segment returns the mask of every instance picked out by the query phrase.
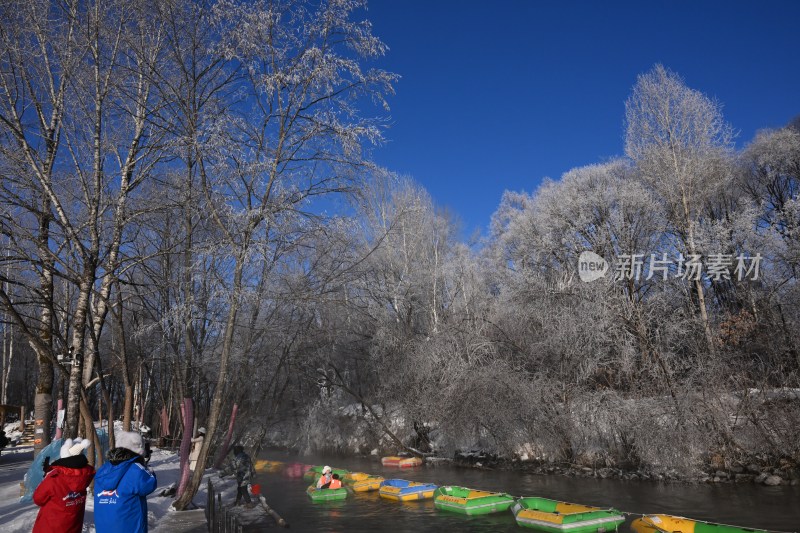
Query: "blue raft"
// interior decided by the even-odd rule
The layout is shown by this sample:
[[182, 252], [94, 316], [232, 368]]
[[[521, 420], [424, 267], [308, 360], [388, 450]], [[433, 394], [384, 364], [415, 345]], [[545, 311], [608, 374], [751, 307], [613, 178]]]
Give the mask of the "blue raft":
[[387, 499], [398, 501], [408, 501], [432, 498], [437, 487], [435, 484], [415, 482], [399, 479], [390, 479], [382, 482], [379, 491], [380, 496]]

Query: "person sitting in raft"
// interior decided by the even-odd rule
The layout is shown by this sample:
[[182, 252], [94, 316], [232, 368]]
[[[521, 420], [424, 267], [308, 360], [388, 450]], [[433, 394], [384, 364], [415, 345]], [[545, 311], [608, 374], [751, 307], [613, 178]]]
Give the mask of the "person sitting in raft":
[[329, 489], [337, 489], [342, 487], [342, 483], [338, 474], [334, 473], [330, 482], [328, 486]]
[[331, 472], [332, 470], [330, 466], [324, 466], [321, 476], [317, 482], [316, 487], [318, 489], [323, 489], [328, 488], [332, 480]]

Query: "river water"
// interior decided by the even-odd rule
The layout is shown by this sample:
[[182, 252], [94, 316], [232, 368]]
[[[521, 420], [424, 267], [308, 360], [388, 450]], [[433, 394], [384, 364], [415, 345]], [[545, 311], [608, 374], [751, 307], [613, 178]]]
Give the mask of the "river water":
[[[747, 484], [691, 484], [535, 475], [516, 472], [461, 468], [446, 464], [429, 465], [408, 469], [384, 468], [377, 458], [335, 458], [320, 456], [302, 456], [277, 451], [264, 453], [260, 458], [289, 462], [320, 464], [395, 478], [463, 486], [471, 488], [504, 492], [517, 496], [537, 496], [587, 505], [610, 506], [627, 513], [664, 513], [741, 526], [784, 531], [800, 531], [800, 487], [770, 487]], [[356, 532], [388, 531], [399, 532], [485, 532], [526, 531], [517, 526], [511, 512], [481, 517], [468, 517], [435, 510], [432, 500], [400, 503], [382, 499], [374, 492], [352, 494], [343, 502], [312, 503], [304, 492], [309, 483], [299, 479], [289, 479], [278, 473], [260, 473], [256, 480], [270, 505], [297, 531]], [[632, 516], [619, 530], [628, 531]]]

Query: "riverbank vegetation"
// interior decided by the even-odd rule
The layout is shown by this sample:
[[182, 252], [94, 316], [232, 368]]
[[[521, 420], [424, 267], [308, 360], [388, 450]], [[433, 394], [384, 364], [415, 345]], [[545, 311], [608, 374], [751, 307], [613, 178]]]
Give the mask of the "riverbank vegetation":
[[[222, 446], [232, 409], [238, 412], [232, 438], [312, 449], [366, 450], [378, 446], [447, 455], [472, 447], [511, 458], [692, 474], [698, 469], [728, 469], [755, 462], [791, 470], [800, 460], [798, 383], [800, 220], [800, 122], [764, 132], [737, 145], [717, 103], [659, 64], [638, 77], [625, 104], [626, 134], [619, 158], [573, 169], [529, 192], [506, 192], [486, 234], [465, 241], [455, 216], [437, 206], [420, 184], [372, 164], [369, 152], [382, 142], [387, 108], [397, 76], [378, 67], [387, 47], [373, 35], [360, 1], [306, 2], [107, 2], [90, 9], [83, 2], [24, 1], [3, 3], [0, 108], [0, 303], [3, 331], [3, 403], [35, 406], [35, 417], [47, 428], [58, 398], [66, 403], [66, 436], [92, 430], [94, 418], [120, 418], [154, 427], [155, 436], [191, 437], [194, 418], [207, 428], [198, 473]], [[594, 281], [581, 281], [581, 253], [588, 251], [605, 261], [609, 272]], [[202, 477], [187, 482], [189, 500]]]

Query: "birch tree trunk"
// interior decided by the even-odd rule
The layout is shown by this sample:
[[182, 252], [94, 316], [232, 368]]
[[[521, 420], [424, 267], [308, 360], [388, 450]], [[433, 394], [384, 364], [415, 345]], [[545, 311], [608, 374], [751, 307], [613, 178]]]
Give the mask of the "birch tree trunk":
[[[232, 291], [229, 310], [224, 332], [223, 344], [220, 359], [219, 373], [208, 419], [206, 437], [203, 442], [195, 470], [183, 494], [172, 504], [178, 510], [184, 510], [198, 490], [206, 466], [211, 444], [219, 423], [225, 394], [228, 375], [228, 367], [231, 357], [236, 320], [241, 299], [243, 266], [244, 258], [240, 255], [237, 259], [234, 272]], [[249, 241], [245, 237], [245, 242]]]
[[123, 431], [131, 431], [131, 425], [133, 406], [133, 388], [129, 369], [128, 352], [128, 347], [124, 319], [123, 296], [120, 283], [117, 281], [116, 291], [117, 303], [111, 310], [114, 320], [114, 330], [116, 338], [116, 355], [120, 362], [123, 385], [123, 406], [122, 413]]
[[42, 271], [40, 275], [41, 284], [40, 289], [44, 297], [41, 307], [41, 320], [39, 332], [41, 344], [31, 345], [37, 355], [39, 370], [34, 403], [34, 417], [35, 421], [34, 438], [34, 453], [35, 457], [51, 443], [50, 425], [53, 417], [52, 408], [52, 392], [54, 380], [54, 375], [52, 359], [53, 349], [52, 333], [53, 329], [53, 297], [54, 293], [53, 278], [53, 262], [50, 256], [49, 245], [49, 223], [50, 201], [45, 197], [42, 201], [42, 209], [39, 221], [39, 252], [42, 259]]
[[[71, 345], [73, 361], [69, 373], [69, 378], [67, 394], [67, 401], [64, 433], [66, 438], [76, 438], [78, 434], [81, 398], [84, 390], [82, 378], [83, 362], [83, 351], [85, 347], [85, 337], [91, 289], [94, 281], [94, 269], [90, 261], [83, 273], [83, 278], [80, 283], [80, 287], [76, 304], [76, 310], [73, 320], [73, 332]], [[91, 418], [91, 413], [87, 415]]]

